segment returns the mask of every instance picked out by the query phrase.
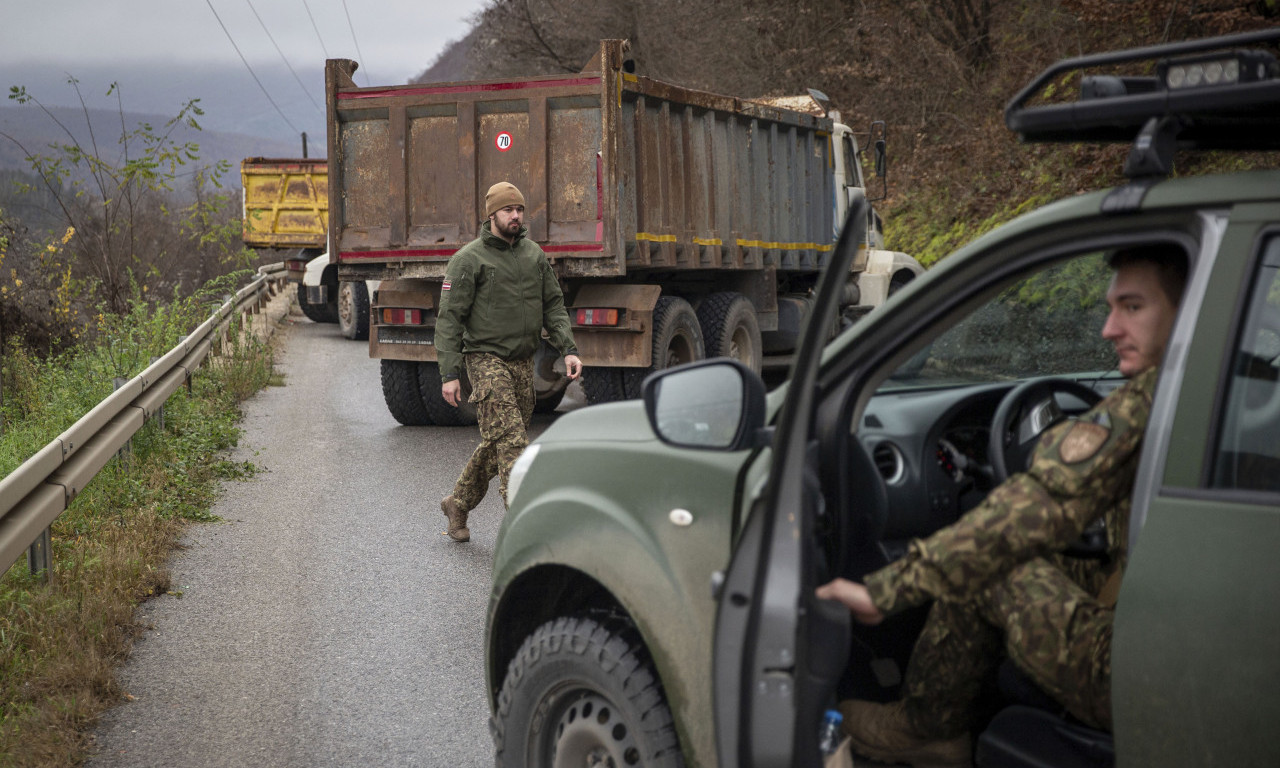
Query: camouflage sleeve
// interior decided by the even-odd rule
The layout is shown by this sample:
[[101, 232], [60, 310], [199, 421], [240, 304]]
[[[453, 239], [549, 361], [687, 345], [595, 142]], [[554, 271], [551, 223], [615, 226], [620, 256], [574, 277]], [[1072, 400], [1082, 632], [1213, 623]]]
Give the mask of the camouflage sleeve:
[[577, 354], [577, 350], [572, 333], [570, 320], [565, 307], [563, 295], [554, 271], [544, 257], [541, 265], [542, 285], [543, 326], [547, 329], [551, 343], [562, 355]]
[[912, 540], [906, 556], [867, 577], [865, 583], [876, 606], [887, 615], [941, 596], [961, 600], [977, 594], [996, 578], [1028, 559], [1062, 550], [1076, 540], [1090, 522], [1130, 495], [1142, 438], [1148, 418], [1156, 375], [1154, 367], [1121, 387], [1080, 418], [1061, 423], [1045, 433], [1035, 451], [1029, 471], [1015, 475], [991, 492], [985, 500], [955, 523], [922, 540]]
[[465, 248], [452, 256], [447, 266], [437, 313], [434, 339], [442, 382], [460, 378], [462, 365], [462, 341], [463, 331], [473, 303], [475, 288], [473, 261]]

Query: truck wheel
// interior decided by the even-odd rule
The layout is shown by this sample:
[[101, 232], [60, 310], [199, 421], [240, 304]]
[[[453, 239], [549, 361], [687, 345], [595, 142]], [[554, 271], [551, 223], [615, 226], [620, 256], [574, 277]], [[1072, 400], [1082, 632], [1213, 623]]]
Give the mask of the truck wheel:
[[406, 426], [424, 426], [434, 424], [420, 395], [417, 369], [418, 363], [410, 361], [382, 359], [381, 364], [381, 379], [384, 398], [389, 411], [398, 422]]
[[709, 295], [698, 305], [697, 314], [704, 340], [706, 357], [729, 357], [739, 361], [758, 373], [761, 369], [763, 344], [754, 306], [745, 296], [736, 292], [723, 292]]
[[347, 281], [341, 283], [338, 292], [337, 312], [340, 331], [345, 338], [355, 340], [366, 340], [369, 334], [370, 312], [368, 291], [365, 281]]
[[307, 302], [307, 290], [305, 284], [299, 283], [297, 286], [297, 299], [299, 307], [305, 316], [312, 321], [318, 323], [322, 323], [331, 322], [327, 319], [327, 313], [325, 307], [318, 305], [311, 304]]
[[543, 396], [535, 399], [534, 413], [541, 414], [546, 414], [553, 413], [561, 402], [565, 394], [565, 389], [549, 392]]
[[442, 382], [437, 362], [423, 362], [418, 364], [418, 384], [421, 398], [427, 411], [435, 424], [442, 426], [471, 426], [477, 423], [475, 405], [466, 401], [472, 392], [464, 371], [461, 378], [462, 384], [461, 393], [463, 400], [457, 408], [445, 401], [441, 392]]
[[705, 355], [704, 341], [697, 315], [690, 304], [682, 297], [664, 296], [659, 298], [653, 314], [652, 351], [652, 363], [650, 367], [626, 369], [623, 376], [626, 398], [639, 398], [644, 378], [652, 372], [703, 359]]
[[623, 370], [615, 367], [606, 367], [588, 366], [583, 368], [582, 377], [582, 387], [589, 404], [595, 404], [619, 401], [626, 398], [623, 382]]
[[904, 287], [914, 279], [914, 275], [909, 272], [902, 271], [892, 276], [887, 292], [887, 296], [893, 296], [896, 292]]
[[337, 323], [339, 319], [338, 310], [338, 294], [340, 286], [337, 276], [336, 267], [332, 264], [325, 269], [322, 279], [322, 284], [327, 288], [326, 292], [327, 300], [322, 309], [325, 318], [324, 322], [331, 323]]
[[545, 623], [528, 636], [508, 667], [491, 725], [498, 766], [528, 768], [577, 765], [645, 766], [652, 768], [684, 766], [669, 707], [650, 660], [629, 626], [614, 631], [589, 618], [561, 618]]

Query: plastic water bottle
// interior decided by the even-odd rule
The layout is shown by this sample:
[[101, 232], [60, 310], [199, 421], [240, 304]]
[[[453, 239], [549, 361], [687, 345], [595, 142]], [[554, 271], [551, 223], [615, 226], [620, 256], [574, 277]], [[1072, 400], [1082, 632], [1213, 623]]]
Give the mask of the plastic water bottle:
[[825, 713], [819, 733], [819, 748], [822, 756], [826, 757], [835, 754], [839, 747], [841, 740], [841, 727], [843, 716], [838, 710], [828, 709]]

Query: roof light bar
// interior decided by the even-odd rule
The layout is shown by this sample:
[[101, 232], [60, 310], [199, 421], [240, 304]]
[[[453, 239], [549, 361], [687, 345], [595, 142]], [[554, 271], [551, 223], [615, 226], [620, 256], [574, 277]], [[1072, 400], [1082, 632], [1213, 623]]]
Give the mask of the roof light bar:
[[1276, 58], [1267, 52], [1238, 50], [1230, 53], [1166, 61], [1158, 64], [1159, 77], [1169, 91], [1203, 87], [1226, 86], [1242, 82], [1254, 82], [1271, 79], [1275, 73]]

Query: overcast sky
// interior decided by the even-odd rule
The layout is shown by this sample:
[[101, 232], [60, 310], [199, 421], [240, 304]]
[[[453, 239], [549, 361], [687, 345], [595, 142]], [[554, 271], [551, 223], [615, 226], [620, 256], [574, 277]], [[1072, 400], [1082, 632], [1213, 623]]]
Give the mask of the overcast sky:
[[236, 45], [251, 65], [282, 62], [272, 40], [295, 67], [322, 64], [325, 57], [356, 58], [375, 83], [401, 83], [427, 66], [447, 42], [464, 36], [470, 27], [466, 20], [483, 6], [485, 0], [0, 0], [4, 22], [0, 27], [0, 66], [40, 61], [80, 69], [80, 65], [133, 60], [153, 60], [177, 62], [239, 62]]
[[[0, 91], [19, 84], [37, 91], [43, 103], [73, 105], [74, 93], [64, 85], [68, 74], [75, 76], [90, 95], [99, 100], [110, 82], [128, 78], [125, 109], [172, 112], [170, 91], [180, 87], [186, 99], [215, 91], [194, 81], [192, 73], [217, 72], [224, 81], [234, 77], [243, 81], [242, 101], [258, 101], [285, 132], [285, 124], [323, 134], [323, 117], [316, 114], [315, 101], [323, 108], [323, 59], [348, 57], [361, 63], [355, 79], [359, 85], [401, 84], [430, 65], [448, 42], [462, 38], [471, 29], [468, 21], [487, 0], [0, 0]], [[255, 82], [249, 68], [265, 86], [270, 102]], [[153, 107], [154, 96], [164, 93], [166, 102]], [[299, 75], [296, 81], [284, 61]], [[114, 103], [90, 105], [114, 108]]]

